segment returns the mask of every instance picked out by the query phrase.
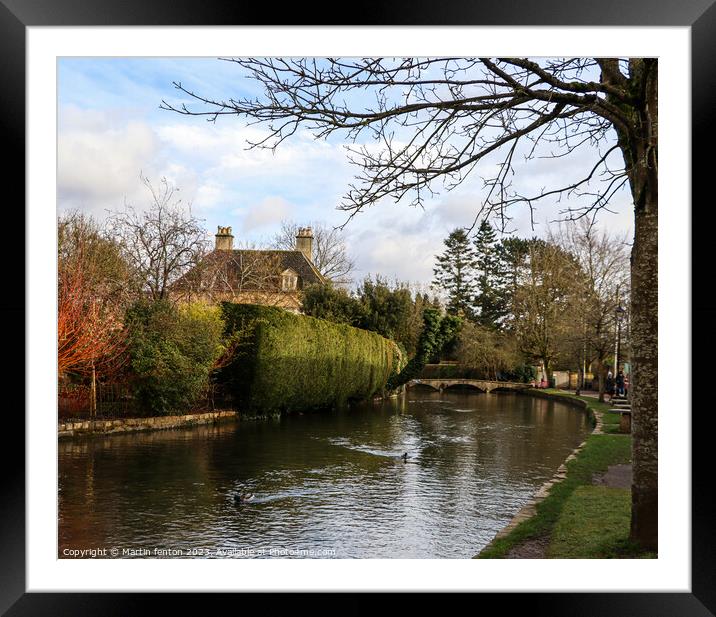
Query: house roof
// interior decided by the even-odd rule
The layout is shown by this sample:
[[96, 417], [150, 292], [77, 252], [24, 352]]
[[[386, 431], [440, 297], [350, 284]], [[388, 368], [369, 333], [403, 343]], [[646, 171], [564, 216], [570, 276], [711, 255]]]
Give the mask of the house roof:
[[[215, 250], [208, 254], [200, 265], [180, 278], [175, 285], [176, 289], [195, 286], [202, 278], [210, 287], [223, 286], [222, 282], [234, 288], [237, 281], [242, 281], [241, 287], [248, 289], [257, 287], [257, 280], [266, 281], [266, 267], [270, 268], [276, 278], [276, 285], [280, 284], [280, 273], [288, 269], [292, 270], [301, 278], [300, 287], [317, 283], [325, 283], [325, 279], [302, 251], [273, 249], [262, 250], [244, 249], [234, 249], [232, 250]], [[223, 276], [205, 278], [207, 271], [212, 272], [212, 265], [223, 271]], [[256, 275], [255, 270], [263, 270], [263, 272]], [[264, 285], [259, 281], [258, 286]]]
[[311, 262], [310, 262], [302, 251], [294, 250], [269, 249], [265, 250], [237, 249], [233, 249], [232, 252], [235, 258], [245, 255], [248, 257], [255, 255], [259, 255], [271, 258], [275, 257], [279, 263], [281, 271], [291, 269], [297, 273], [302, 279], [304, 284], [324, 283], [325, 279]]

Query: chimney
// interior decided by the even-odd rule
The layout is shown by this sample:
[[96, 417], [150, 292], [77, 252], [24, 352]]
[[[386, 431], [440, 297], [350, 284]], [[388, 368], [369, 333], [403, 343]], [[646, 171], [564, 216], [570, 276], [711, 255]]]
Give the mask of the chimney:
[[226, 227], [218, 226], [218, 231], [215, 237], [215, 250], [229, 250], [229, 251], [233, 249], [233, 238], [232, 231], [231, 227]]
[[312, 253], [313, 235], [312, 230], [309, 226], [305, 228], [299, 228], [296, 238], [296, 250], [302, 252], [307, 257], [308, 261], [312, 263]]

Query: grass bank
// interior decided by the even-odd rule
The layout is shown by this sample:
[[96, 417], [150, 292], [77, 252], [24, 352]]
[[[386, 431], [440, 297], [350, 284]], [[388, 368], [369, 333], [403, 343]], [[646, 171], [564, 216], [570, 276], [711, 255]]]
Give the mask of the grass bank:
[[548, 558], [655, 558], [655, 554], [642, 551], [628, 540], [630, 529], [631, 507], [631, 493], [629, 489], [600, 486], [578, 486], [564, 504], [562, 511], [552, 532], [547, 554]]
[[631, 503], [630, 490], [593, 485], [594, 477], [606, 473], [610, 466], [631, 462], [631, 436], [618, 434], [619, 414], [608, 414], [609, 405], [590, 397], [580, 397], [558, 390], [544, 390], [551, 397], [567, 397], [584, 401], [591, 418], [595, 412], [601, 413], [603, 434], [591, 434], [583, 448], [574, 459], [566, 463], [567, 473], [565, 479], [553, 485], [547, 497], [536, 505], [536, 514], [518, 525], [506, 536], [496, 539], [479, 554], [477, 558], [506, 558], [511, 550], [526, 542], [547, 538], [546, 558], [582, 558], [655, 557], [655, 555], [641, 551], [628, 541]]

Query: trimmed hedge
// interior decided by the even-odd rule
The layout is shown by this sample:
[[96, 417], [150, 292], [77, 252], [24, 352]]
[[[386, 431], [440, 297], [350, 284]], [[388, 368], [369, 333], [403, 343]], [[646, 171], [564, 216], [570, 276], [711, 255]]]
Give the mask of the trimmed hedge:
[[261, 415], [279, 412], [327, 408], [353, 400], [364, 399], [383, 391], [390, 375], [399, 369], [401, 354], [395, 343], [372, 332], [303, 315], [294, 314], [276, 307], [223, 302], [222, 312], [226, 325], [226, 335], [234, 340], [236, 350], [231, 360], [220, 372], [218, 379], [227, 386], [239, 411]]

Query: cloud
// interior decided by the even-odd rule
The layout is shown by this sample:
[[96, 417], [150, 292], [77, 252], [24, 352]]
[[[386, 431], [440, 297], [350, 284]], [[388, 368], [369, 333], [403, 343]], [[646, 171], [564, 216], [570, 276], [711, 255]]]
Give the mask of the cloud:
[[199, 185], [195, 192], [195, 197], [194, 201], [197, 209], [201, 211], [212, 209], [224, 201], [227, 190], [224, 184], [211, 180], [206, 180]]
[[275, 225], [279, 223], [283, 220], [291, 217], [292, 212], [295, 212], [296, 207], [285, 199], [279, 196], [268, 196], [257, 203], [245, 208], [234, 210], [231, 214], [238, 215], [242, 220], [242, 227], [244, 232], [247, 232]]
[[74, 119], [70, 126], [61, 131], [58, 138], [58, 193], [61, 204], [68, 206], [83, 206], [91, 210], [103, 207], [115, 207], [120, 204], [124, 196], [135, 194], [140, 184], [139, 175], [141, 169], [150, 173], [155, 170], [159, 144], [151, 128], [141, 122], [130, 122], [123, 126], [114, 126], [109, 121], [96, 114], [90, 114], [85, 124]]
[[[277, 230], [283, 218], [300, 222], [323, 221], [331, 225], [342, 225], [348, 216], [335, 210], [357, 170], [348, 163], [343, 143], [340, 139], [316, 140], [308, 132], [298, 132], [273, 151], [247, 148], [246, 140], [258, 142], [268, 134], [261, 126], [251, 126], [231, 115], [212, 123], [157, 110], [162, 98], [178, 102], [171, 82], [176, 79], [212, 96], [255, 96], [253, 80], [237, 80], [234, 65], [202, 59], [62, 59], [59, 77], [60, 105], [58, 144], [58, 200], [60, 209], [77, 208], [101, 217], [106, 208], [120, 209], [125, 199], [140, 208], [148, 203], [147, 194], [139, 178], [140, 170], [155, 183], [163, 176], [178, 187], [183, 201], [213, 230], [218, 225], [233, 225], [247, 242], [260, 244], [260, 238]], [[355, 218], [345, 228], [347, 243], [360, 268], [355, 278], [371, 273], [411, 281], [431, 281], [434, 256], [443, 251], [443, 239], [456, 227], [470, 227], [487, 194], [481, 179], [494, 173], [499, 155], [483, 160], [464, 183], [451, 192], [444, 191], [426, 202], [424, 210], [386, 199]], [[513, 181], [521, 193], [533, 193], [574, 179], [594, 162], [595, 150], [587, 148], [570, 159], [534, 159], [523, 163], [521, 150]], [[559, 211], [569, 204], [552, 199], [537, 204], [533, 231], [529, 208], [519, 205], [508, 212], [513, 218], [508, 227], [520, 235], [545, 234], [547, 222], [559, 217]], [[618, 232], [633, 228], [633, 207], [627, 190], [615, 200], [616, 215], [602, 213], [600, 225]], [[374, 152], [381, 145], [371, 141], [364, 145]], [[394, 137], [404, 141], [408, 129]]]

